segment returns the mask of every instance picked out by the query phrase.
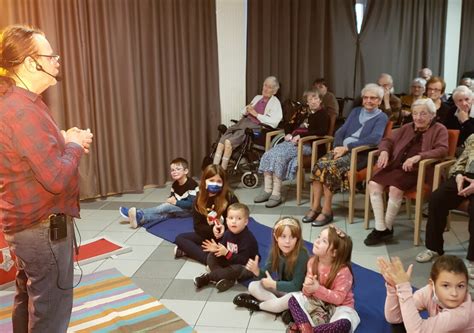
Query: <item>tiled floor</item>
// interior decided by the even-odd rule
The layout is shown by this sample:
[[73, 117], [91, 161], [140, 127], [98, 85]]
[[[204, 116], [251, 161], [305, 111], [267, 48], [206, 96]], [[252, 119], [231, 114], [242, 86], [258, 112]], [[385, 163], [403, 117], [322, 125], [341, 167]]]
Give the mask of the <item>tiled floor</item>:
[[[217, 293], [216, 289], [211, 287], [196, 292], [192, 279], [204, 271], [204, 266], [190, 260], [175, 260], [173, 254], [173, 244], [147, 233], [145, 229], [131, 229], [118, 212], [118, 207], [122, 205], [146, 208], [163, 202], [169, 194], [169, 188], [146, 189], [143, 193], [126, 194], [81, 203], [81, 219], [77, 223], [83, 240], [102, 235], [106, 235], [115, 240], [132, 246], [133, 252], [83, 266], [84, 274], [116, 266], [124, 275], [130, 276], [136, 284], [150, 294], [158, 298], [170, 309], [179, 315], [199, 332], [230, 332], [234, 333], [247, 332], [251, 333], [264, 332], [285, 332], [285, 327], [279, 318], [264, 312], [251, 314], [245, 309], [236, 309], [231, 300], [235, 295], [246, 290], [243, 286], [237, 285], [223, 293]], [[417, 288], [425, 285], [429, 275], [430, 264], [417, 264], [413, 258], [423, 247], [414, 247], [412, 222], [408, 220], [403, 210], [399, 215], [395, 225], [396, 240], [389, 244], [369, 248], [363, 244], [363, 240], [370, 231], [363, 228], [362, 221], [363, 210], [357, 210], [354, 224], [347, 224], [347, 196], [339, 194], [335, 196], [334, 211], [336, 224], [351, 235], [354, 243], [353, 261], [367, 268], [376, 270], [376, 256], [400, 256], [405, 263], [415, 263], [412, 282]], [[305, 203], [300, 206], [296, 205], [294, 184], [289, 183], [284, 186], [285, 203], [278, 207], [271, 209], [265, 208], [263, 204], [253, 204], [253, 198], [261, 189], [243, 189], [237, 181], [233, 186], [240, 201], [249, 205], [252, 217], [261, 223], [271, 226], [281, 215], [291, 215], [301, 218], [309, 207], [307, 191]], [[468, 236], [466, 218], [461, 216], [453, 216], [452, 230], [445, 234], [447, 252], [465, 257]], [[305, 224], [303, 228], [304, 239], [312, 242], [321, 229]], [[358, 195], [358, 207], [362, 207], [363, 195]]]

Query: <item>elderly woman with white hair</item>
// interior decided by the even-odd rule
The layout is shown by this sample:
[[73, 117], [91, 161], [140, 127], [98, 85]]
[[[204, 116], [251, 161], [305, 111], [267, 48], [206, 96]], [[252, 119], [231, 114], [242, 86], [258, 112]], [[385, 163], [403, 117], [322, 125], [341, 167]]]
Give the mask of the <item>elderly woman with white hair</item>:
[[245, 129], [249, 128], [254, 129], [260, 129], [262, 125], [266, 125], [272, 128], [276, 128], [282, 119], [283, 115], [281, 104], [279, 100], [275, 95], [278, 91], [280, 86], [277, 78], [273, 76], [269, 76], [264, 81], [262, 89], [262, 94], [255, 96], [251, 102], [242, 111], [243, 117], [234, 125], [228, 128], [226, 132], [221, 137], [214, 155], [213, 164], [221, 164], [224, 170], [226, 169], [230, 158], [232, 154], [232, 150], [242, 144], [245, 139]]
[[417, 99], [423, 98], [425, 92], [426, 84], [426, 80], [420, 77], [416, 77], [418, 78], [413, 79], [411, 83], [410, 90], [410, 95], [405, 95], [401, 97], [402, 108], [400, 116], [399, 123], [402, 125], [413, 121], [411, 114], [411, 107], [414, 101], [419, 100]]
[[459, 156], [463, 149], [465, 141], [470, 135], [474, 133], [474, 105], [473, 101], [474, 97], [474, 93], [467, 87], [463, 85], [459, 85], [452, 93], [452, 97], [456, 107], [452, 109], [446, 120], [445, 124], [448, 129], [458, 129], [460, 133], [458, 141], [458, 149], [457, 156]]
[[[380, 110], [379, 107], [382, 101], [384, 94], [383, 88], [376, 84], [371, 83], [366, 85], [362, 90], [362, 107], [357, 107], [352, 110], [344, 124], [336, 131], [334, 141], [334, 149], [318, 160], [313, 169], [313, 199], [310, 211], [303, 217], [302, 222], [307, 223], [312, 222], [312, 226], [322, 226], [333, 221], [332, 204], [333, 193], [339, 190], [343, 191], [349, 189], [349, 184], [347, 173], [350, 167], [351, 151], [353, 148], [364, 145], [377, 145], [382, 138], [388, 119], [387, 115]], [[358, 169], [366, 168], [367, 158], [362, 158], [362, 163], [358, 163]], [[324, 194], [324, 205], [321, 207], [321, 201]]]
[[[406, 124], [393, 133], [391, 137], [383, 139], [378, 148], [380, 152], [377, 162], [378, 169], [368, 184], [371, 202], [375, 220], [375, 228], [364, 241], [367, 246], [375, 245], [393, 238], [393, 223], [402, 202], [404, 192], [414, 188], [417, 182], [418, 164], [420, 160], [428, 158], [442, 158], [448, 155], [448, 133], [445, 126], [435, 121], [436, 115], [436, 106], [430, 98], [416, 100], [412, 105], [413, 122]], [[384, 207], [383, 192], [388, 186], [389, 190], [389, 197], [386, 211], [384, 214]]]

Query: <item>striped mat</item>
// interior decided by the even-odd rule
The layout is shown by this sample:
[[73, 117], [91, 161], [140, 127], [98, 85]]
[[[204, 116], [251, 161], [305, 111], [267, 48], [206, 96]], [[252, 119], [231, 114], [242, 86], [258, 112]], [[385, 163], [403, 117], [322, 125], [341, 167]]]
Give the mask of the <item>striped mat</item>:
[[[72, 314], [68, 332], [174, 332], [183, 333], [194, 332], [188, 324], [174, 313], [169, 310], [155, 298], [146, 294], [132, 282], [130, 278], [123, 276], [117, 269], [113, 268], [107, 270], [83, 276], [80, 285], [74, 289], [74, 300]], [[11, 314], [13, 299], [13, 295], [0, 296], [0, 333], [12, 332], [11, 321]]]

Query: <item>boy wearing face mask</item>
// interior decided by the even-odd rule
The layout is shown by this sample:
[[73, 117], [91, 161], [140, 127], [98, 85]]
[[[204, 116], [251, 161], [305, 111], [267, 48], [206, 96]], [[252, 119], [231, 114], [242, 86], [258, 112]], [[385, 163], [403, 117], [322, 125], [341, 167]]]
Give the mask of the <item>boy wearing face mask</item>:
[[238, 202], [237, 198], [230, 190], [227, 183], [226, 174], [225, 170], [219, 165], [209, 165], [204, 169], [199, 186], [199, 191], [193, 206], [192, 211], [194, 232], [180, 234], [176, 238], [175, 258], [187, 256], [206, 265], [207, 253], [202, 249], [201, 244], [206, 240], [217, 240], [221, 238], [225, 230], [225, 220], [227, 207], [234, 203]]

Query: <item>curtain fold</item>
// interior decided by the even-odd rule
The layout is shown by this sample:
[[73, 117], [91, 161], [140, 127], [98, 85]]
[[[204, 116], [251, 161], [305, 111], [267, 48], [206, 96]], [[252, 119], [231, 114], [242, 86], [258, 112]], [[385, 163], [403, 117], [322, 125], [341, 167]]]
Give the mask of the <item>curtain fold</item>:
[[417, 70], [423, 67], [432, 68], [434, 76], [443, 73], [444, 55], [444, 47], [447, 7], [447, 0], [369, 0], [364, 18], [364, 22], [359, 37], [359, 44], [355, 77], [355, 95], [358, 95], [362, 87], [367, 83], [376, 81], [380, 73], [388, 73], [393, 76], [396, 93], [408, 92], [411, 81], [417, 74]]
[[312, 81], [318, 77], [325, 77], [328, 82], [330, 91], [341, 97], [348, 96], [353, 90], [353, 84], [352, 75], [354, 71], [355, 37], [355, 25], [354, 0], [249, 0], [248, 3], [246, 97], [248, 101], [260, 92], [264, 78], [270, 75], [275, 75], [280, 80], [281, 88], [278, 96], [282, 102], [289, 98], [300, 98], [305, 89], [311, 88]]
[[463, 0], [462, 3], [461, 33], [460, 40], [459, 63], [458, 72], [458, 81], [464, 73], [469, 73], [470, 77], [474, 78], [474, 33], [474, 22], [473, 18], [474, 8], [474, 0]]
[[91, 128], [95, 136], [90, 155], [81, 161], [81, 198], [140, 190], [146, 185], [162, 185], [169, 179], [169, 162], [180, 155], [190, 161], [193, 174], [198, 175], [202, 159], [208, 152], [220, 121], [217, 48], [216, 9], [215, 0], [0, 0], [0, 28], [10, 24], [19, 23], [37, 26], [45, 32], [54, 49], [61, 55], [61, 68], [64, 80], [46, 92], [47, 103], [61, 128], [76, 127]]

